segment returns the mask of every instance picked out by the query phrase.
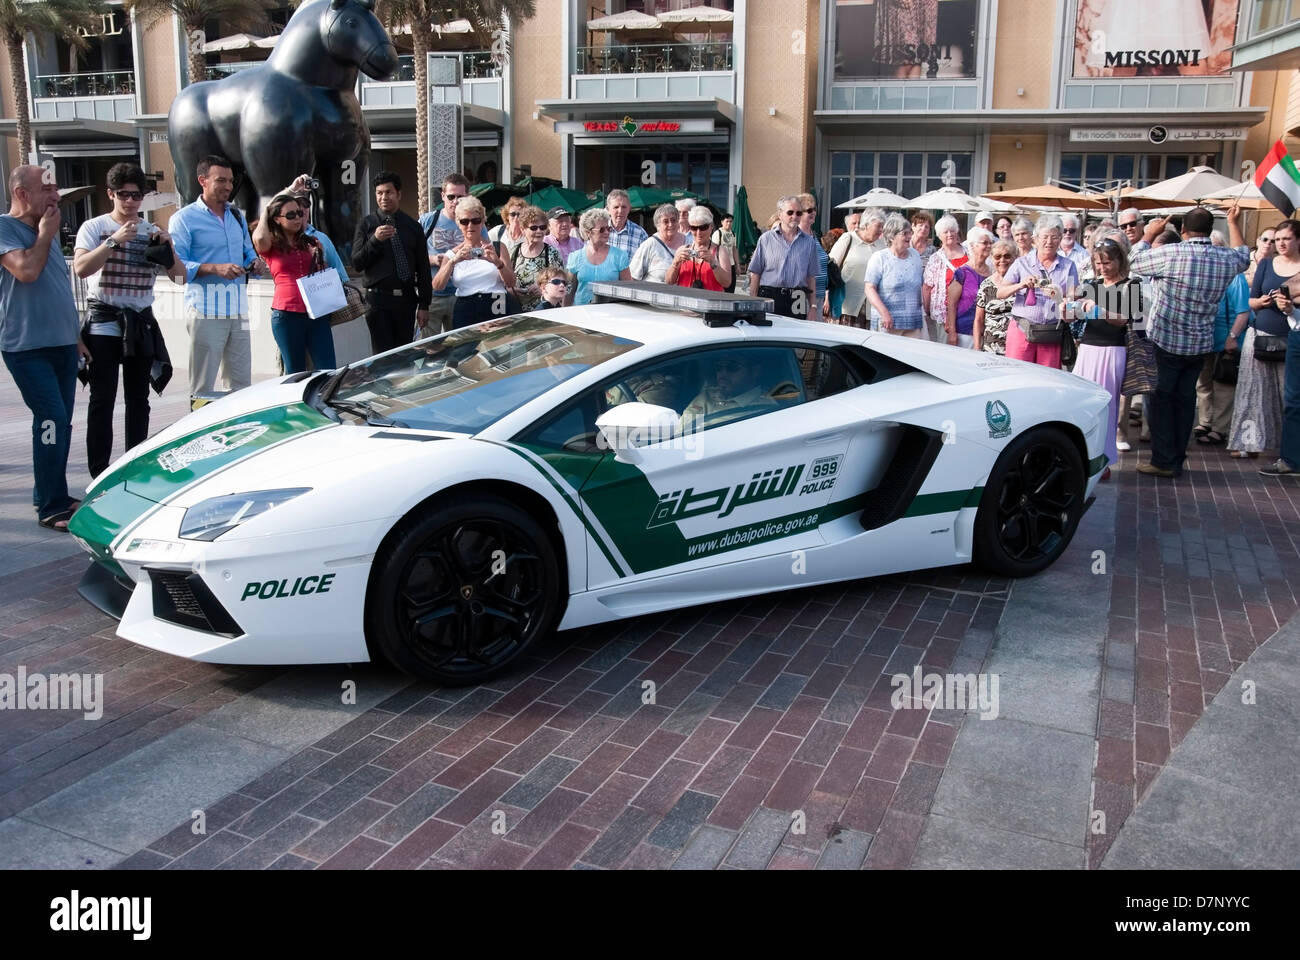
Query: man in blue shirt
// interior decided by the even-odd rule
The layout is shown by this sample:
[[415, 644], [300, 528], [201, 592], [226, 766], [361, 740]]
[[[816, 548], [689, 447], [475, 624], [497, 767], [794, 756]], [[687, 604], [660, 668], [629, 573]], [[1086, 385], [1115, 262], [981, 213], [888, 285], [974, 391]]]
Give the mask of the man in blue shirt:
[[233, 169], [228, 159], [209, 155], [198, 161], [197, 174], [202, 193], [199, 199], [179, 210], [169, 221], [168, 230], [178, 256], [186, 264], [186, 327], [191, 336], [190, 391], [192, 400], [212, 393], [222, 362], [232, 391], [251, 385], [251, 342], [249, 330], [246, 276], [259, 262], [244, 218], [229, 201], [234, 186]]
[[809, 318], [818, 270], [817, 241], [800, 229], [802, 205], [798, 196], [788, 195], [780, 198], [777, 208], [780, 219], [776, 226], [760, 235], [755, 251], [748, 266], [750, 295], [773, 298], [775, 313], [800, 319]]
[[89, 356], [79, 339], [79, 321], [67, 264], [57, 244], [61, 219], [57, 182], [41, 166], [17, 166], [9, 177], [10, 214], [0, 217], [0, 332], [0, 353], [32, 415], [32, 450], [35, 484], [32, 498], [40, 525], [64, 532], [79, 502], [68, 495], [66, 476], [79, 354]]

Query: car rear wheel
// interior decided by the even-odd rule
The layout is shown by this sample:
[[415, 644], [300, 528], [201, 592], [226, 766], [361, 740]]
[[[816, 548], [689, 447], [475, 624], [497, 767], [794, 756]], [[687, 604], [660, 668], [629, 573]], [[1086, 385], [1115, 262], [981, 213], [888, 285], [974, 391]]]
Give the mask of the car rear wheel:
[[374, 562], [367, 602], [367, 635], [374, 648], [400, 669], [440, 684], [460, 685], [482, 682], [506, 669], [553, 629], [559, 614], [563, 581], [556, 552], [544, 529], [526, 513], [503, 499], [481, 495], [453, 506], [437, 507], [404, 520]]
[[975, 523], [974, 554], [977, 563], [998, 574], [1016, 577], [1030, 576], [1046, 568], [1063, 553], [1073, 536], [1082, 515], [1085, 487], [1084, 465], [1075, 445], [1058, 428], [1044, 427], [1030, 431], [1013, 441], [999, 458], [984, 489]]

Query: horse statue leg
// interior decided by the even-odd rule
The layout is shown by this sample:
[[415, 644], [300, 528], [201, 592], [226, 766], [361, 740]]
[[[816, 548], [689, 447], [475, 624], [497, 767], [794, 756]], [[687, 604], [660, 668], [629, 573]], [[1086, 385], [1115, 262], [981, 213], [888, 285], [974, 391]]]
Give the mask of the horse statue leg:
[[194, 85], [181, 92], [174, 102], [169, 119], [169, 148], [174, 164], [177, 191], [186, 205], [199, 198], [200, 188], [197, 179], [197, 166], [201, 158], [208, 155], [222, 155], [224, 152], [207, 111], [206, 103], [202, 96], [201, 85]]
[[334, 243], [345, 263], [351, 264], [351, 253], [355, 230], [361, 218], [363, 195], [366, 185], [367, 164], [370, 156], [370, 141], [368, 129], [363, 125], [358, 130], [358, 145], [353, 156], [322, 159], [319, 177], [322, 183], [318, 224]]

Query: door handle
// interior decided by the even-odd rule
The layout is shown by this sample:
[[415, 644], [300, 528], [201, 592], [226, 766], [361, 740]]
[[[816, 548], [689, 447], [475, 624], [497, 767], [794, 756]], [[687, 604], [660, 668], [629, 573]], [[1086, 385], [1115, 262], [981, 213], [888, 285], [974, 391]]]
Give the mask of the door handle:
[[845, 437], [841, 431], [834, 433], [829, 433], [806, 439], [805, 444], [810, 445], [840, 440]]

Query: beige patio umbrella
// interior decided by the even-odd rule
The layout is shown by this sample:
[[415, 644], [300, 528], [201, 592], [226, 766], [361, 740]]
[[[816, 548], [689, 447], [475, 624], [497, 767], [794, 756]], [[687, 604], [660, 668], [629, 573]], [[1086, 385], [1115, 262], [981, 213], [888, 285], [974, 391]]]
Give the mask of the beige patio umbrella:
[[1230, 188], [1225, 188], [1203, 198], [1206, 203], [1225, 208], [1229, 208], [1235, 204], [1239, 205], [1243, 210], [1268, 211], [1276, 209], [1272, 203], [1266, 199], [1256, 186], [1251, 182], [1247, 181]]
[[271, 38], [265, 38], [246, 33], [238, 33], [229, 36], [205, 42], [203, 46], [203, 53], [216, 53], [249, 49], [258, 46], [259, 42]]
[[975, 213], [984, 211], [980, 201], [956, 187], [942, 187], [907, 201], [906, 206], [911, 209], [941, 210], [946, 212]]
[[618, 33], [655, 31], [663, 29], [660, 21], [654, 16], [637, 11], [626, 11], [605, 16], [586, 21], [587, 31]]
[[837, 205], [836, 209], [853, 209], [875, 207], [890, 209], [901, 209], [909, 206], [911, 202], [906, 198], [883, 187], [875, 187], [863, 194]]
[[666, 11], [656, 15], [657, 21], [664, 26], [677, 32], [696, 33], [700, 32], [699, 28], [704, 28], [704, 32], [712, 32], [713, 27], [723, 24], [731, 25], [734, 21], [734, 15], [732, 11], [706, 6], [695, 6], [676, 10]]
[[1183, 204], [1196, 204], [1218, 192], [1227, 189], [1240, 189], [1240, 183], [1232, 178], [1223, 176], [1209, 166], [1197, 166], [1180, 176], [1165, 180], [1127, 195], [1129, 200], [1153, 200], [1164, 206]]
[[1085, 194], [1051, 184], [1040, 185], [980, 195], [986, 199], [1022, 206], [1077, 210], [1109, 209], [1109, 203], [1091, 194]]

